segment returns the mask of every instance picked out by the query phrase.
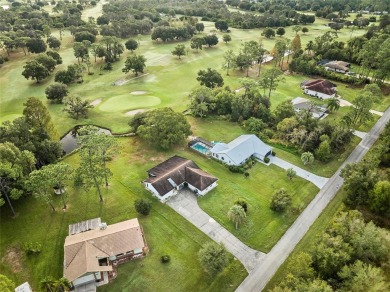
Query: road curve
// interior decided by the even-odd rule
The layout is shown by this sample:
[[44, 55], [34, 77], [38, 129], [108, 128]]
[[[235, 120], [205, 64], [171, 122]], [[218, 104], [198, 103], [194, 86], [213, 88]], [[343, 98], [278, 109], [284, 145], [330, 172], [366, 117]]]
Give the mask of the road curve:
[[384, 128], [386, 124], [390, 119], [390, 106], [373, 127], [356, 147], [346, 160], [328, 181], [311, 202], [268, 254], [264, 257], [260, 261], [236, 290], [238, 292], [254, 292], [261, 291], [276, 272], [280, 266], [287, 258], [292, 251], [324, 209], [334, 197], [343, 183], [343, 179], [339, 175], [341, 170], [346, 164], [360, 161], [363, 157], [373, 145]]

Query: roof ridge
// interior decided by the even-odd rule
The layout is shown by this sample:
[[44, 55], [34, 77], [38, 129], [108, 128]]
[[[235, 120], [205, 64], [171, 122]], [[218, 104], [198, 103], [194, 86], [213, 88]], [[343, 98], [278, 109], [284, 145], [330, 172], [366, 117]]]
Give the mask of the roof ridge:
[[[89, 242], [89, 240], [85, 242], [87, 242], [87, 243], [93, 246], [97, 249], [106, 254], [106, 255], [110, 255], [109, 254], [98, 246], [92, 242]], [[88, 250], [89, 249], [85, 250], [88, 251]]]
[[[197, 166], [193, 161], [186, 159], [186, 161], [185, 161], [181, 164], [170, 170], [162, 175], [159, 179], [162, 179], [168, 176], [169, 176], [169, 179], [171, 174], [176, 171], [180, 168], [185, 167], [189, 167], [185, 165], [187, 165], [191, 163], [191, 162], [195, 164]], [[158, 178], [157, 175], [156, 178]]]
[[198, 168], [186, 167], [187, 168], [194, 171], [198, 173], [198, 171], [202, 172], [202, 175], [203, 173], [206, 174], [201, 176], [203, 177], [207, 177], [206, 176], [211, 178], [215, 178], [216, 177], [212, 175], [203, 170]]
[[75, 258], [82, 248], [84, 246], [85, 246], [86, 241], [82, 241], [84, 242], [79, 242], [73, 245], [78, 245], [76, 244], [81, 243], [79, 248], [72, 258], [71, 257], [71, 261], [66, 265], [66, 268], [68, 268]]

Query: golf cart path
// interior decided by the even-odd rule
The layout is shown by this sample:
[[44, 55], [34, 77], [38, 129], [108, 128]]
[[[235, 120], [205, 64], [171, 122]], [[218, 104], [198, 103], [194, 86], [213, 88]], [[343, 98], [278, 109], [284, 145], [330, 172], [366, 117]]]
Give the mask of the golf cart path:
[[268, 254], [266, 254], [236, 290], [238, 292], [253, 292], [262, 291], [266, 285], [306, 233], [318, 217], [328, 204], [334, 197], [342, 185], [344, 181], [339, 175], [342, 169], [349, 163], [359, 162], [373, 145], [383, 130], [386, 124], [390, 119], [390, 106], [378, 121], [357, 146], [332, 177], [328, 181], [297, 219]]
[[218, 223], [199, 207], [196, 196], [189, 190], [183, 190], [178, 194], [170, 198], [167, 202], [168, 205], [203, 232], [216, 242], [223, 244], [229, 252], [233, 254], [244, 266], [249, 273], [256, 265], [266, 254], [248, 247]]
[[298, 176], [311, 182], [315, 185], [320, 189], [326, 184], [329, 179], [328, 178], [319, 176], [314, 174], [284, 160], [278, 157], [274, 156], [269, 156], [270, 160], [270, 164], [271, 163], [277, 166], [286, 170], [290, 168], [294, 169], [296, 172], [297, 176]]

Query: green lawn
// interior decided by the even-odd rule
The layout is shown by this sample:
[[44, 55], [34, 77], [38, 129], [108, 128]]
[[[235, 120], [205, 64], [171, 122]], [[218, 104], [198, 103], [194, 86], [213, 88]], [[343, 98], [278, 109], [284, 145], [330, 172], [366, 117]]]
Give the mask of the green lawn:
[[308, 252], [313, 246], [316, 242], [317, 238], [322, 235], [325, 229], [329, 226], [330, 222], [336, 213], [343, 208], [343, 201], [346, 196], [345, 190], [341, 190], [335, 197], [328, 205], [324, 210], [319, 217], [310, 228], [309, 230], [302, 239], [297, 245], [286, 261], [282, 264], [270, 281], [262, 291], [268, 291], [274, 287], [280, 284], [287, 276], [287, 266], [290, 259], [301, 252]]
[[[252, 248], [265, 252], [269, 251], [298, 216], [299, 211], [282, 214], [273, 211], [269, 208], [270, 200], [275, 191], [284, 188], [293, 197], [293, 202], [292, 207], [302, 210], [312, 199], [317, 194], [318, 190], [315, 186], [303, 179], [299, 178], [294, 178], [291, 182], [287, 177], [284, 170], [272, 165], [268, 166], [258, 163], [249, 171], [250, 175], [247, 180], [242, 174], [236, 174], [232, 173], [225, 167], [217, 162], [204, 160], [194, 159], [199, 165], [207, 171], [219, 178], [218, 187], [206, 196], [199, 199], [200, 206], [211, 216], [242, 241]], [[237, 230], [232, 222], [229, 221], [227, 214], [230, 208], [239, 197], [246, 200], [249, 204], [246, 222]]]
[[317, 175], [327, 177], [331, 177], [341, 165], [353, 150], [359, 143], [361, 139], [357, 137], [353, 137], [352, 141], [346, 148], [342, 153], [336, 153], [332, 160], [326, 163], [315, 160], [312, 165], [304, 165], [301, 160], [300, 155], [297, 154], [283, 147], [277, 145], [273, 145], [277, 156], [293, 164], [311, 172]]
[[[91, 111], [88, 119], [78, 121], [71, 119], [62, 111], [63, 105], [47, 104], [60, 133], [64, 134], [76, 124], [94, 124], [108, 128], [117, 133], [122, 133], [130, 130], [127, 124], [129, 117], [125, 114], [128, 110], [169, 106], [178, 111], [186, 110], [188, 103], [188, 93], [197, 86], [196, 75], [199, 70], [209, 67], [216, 68], [221, 68], [223, 56], [226, 50], [231, 49], [237, 52], [243, 42], [261, 38], [265, 47], [270, 51], [278, 38], [266, 39], [260, 36], [262, 29], [243, 30], [231, 28], [232, 43], [227, 44], [220, 42], [216, 47], [203, 49], [198, 52], [191, 50], [180, 60], [170, 54], [178, 42], [166, 43], [153, 42], [148, 35], [137, 37], [140, 42], [140, 48], [134, 53], [146, 55], [147, 65], [144, 77], [134, 79], [131, 73], [125, 74], [121, 71], [126, 58], [131, 52], [124, 52], [119, 62], [115, 63], [112, 71], [101, 71], [102, 60], [94, 64], [94, 76], [85, 74], [83, 84], [70, 84], [70, 93], [92, 101], [100, 98], [102, 102]], [[40, 84], [25, 79], [21, 74], [25, 62], [33, 58], [33, 54], [25, 56], [22, 52], [16, 51], [10, 55], [10, 61], [3, 65], [0, 80], [2, 87], [2, 95], [0, 99], [0, 121], [11, 120], [20, 115], [23, 108], [23, 102], [30, 96], [36, 96], [46, 103], [44, 92], [45, 88], [54, 82], [54, 74]], [[308, 78], [297, 75], [289, 75], [285, 79], [271, 97], [272, 109], [285, 99], [303, 95], [298, 84], [303, 80]], [[73, 55], [73, 37], [66, 31], [59, 52], [63, 59], [63, 64], [58, 66], [56, 71], [65, 69], [67, 65], [78, 62]], [[309, 33], [301, 36], [303, 44], [329, 29], [323, 25], [327, 22], [318, 18], [315, 24], [309, 26]], [[227, 85], [234, 89], [240, 86], [238, 78], [246, 76], [244, 72], [234, 71], [228, 76], [220, 69]], [[85, 9], [83, 16], [85, 20], [90, 16], [98, 17], [101, 7], [100, 3], [95, 7]], [[205, 22], [205, 34], [215, 29], [213, 22]], [[140, 96], [131, 96], [131, 92], [140, 90], [147, 91], [148, 95]], [[295, 34], [291, 28], [287, 28], [285, 38], [291, 39]], [[122, 86], [114, 86], [113, 83], [119, 80], [131, 80]], [[349, 33], [343, 30], [338, 34], [343, 41]], [[361, 35], [365, 30], [356, 30], [353, 35]], [[59, 37], [59, 32], [53, 29], [53, 35]], [[181, 42], [189, 48], [189, 41]], [[250, 75], [256, 77], [256, 68]], [[217, 32], [218, 37], [222, 38], [223, 33]], [[264, 66], [265, 70], [272, 65]]]
[[[108, 291], [120, 291], [124, 284], [130, 290], [154, 291], [158, 290], [191, 291], [207, 290], [210, 286], [219, 291], [233, 291], [248, 273], [238, 261], [232, 261], [226, 270], [216, 278], [208, 277], [197, 262], [197, 251], [210, 239], [165, 204], [160, 203], [145, 190], [140, 182], [146, 177], [146, 170], [171, 154], [152, 150], [145, 152], [145, 146], [133, 138], [119, 138], [122, 148], [121, 156], [114, 159], [109, 166], [114, 174], [109, 189], [104, 189], [104, 203], [100, 204], [97, 194], [93, 190], [86, 192], [82, 189], [69, 188], [69, 206], [66, 212], [61, 211], [59, 200], [57, 213], [52, 213], [48, 206], [30, 197], [21, 200], [14, 205], [19, 215], [16, 219], [10, 219], [10, 212], [5, 205], [1, 211], [0, 270], [18, 284], [28, 280], [34, 289], [38, 289], [39, 282], [45, 276], [51, 275], [55, 277], [62, 277], [63, 245], [69, 224], [92, 218], [99, 217], [110, 224], [131, 218], [138, 217], [132, 205], [134, 200], [140, 198], [148, 198], [153, 200], [153, 209], [148, 217], [139, 216], [140, 222], [144, 229], [150, 252], [144, 259], [131, 262], [119, 267], [120, 276], [109, 286], [104, 288]], [[22, 244], [29, 241], [43, 243], [42, 253], [36, 256], [27, 257], [19, 250]], [[173, 260], [167, 265], [163, 265], [158, 261], [163, 254], [169, 254]], [[66, 157], [65, 161], [77, 167], [78, 154]]]

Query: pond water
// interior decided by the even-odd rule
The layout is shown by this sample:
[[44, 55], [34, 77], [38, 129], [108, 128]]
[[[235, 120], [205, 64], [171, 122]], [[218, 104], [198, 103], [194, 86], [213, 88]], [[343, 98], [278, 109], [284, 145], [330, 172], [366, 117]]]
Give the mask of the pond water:
[[[77, 126], [70, 131], [60, 140], [60, 144], [61, 144], [64, 151], [67, 154], [71, 153], [71, 152], [79, 147], [77, 143], [78, 131], [81, 127], [82, 126]], [[107, 135], [112, 135], [110, 130], [98, 127], [99, 129], [98, 133], [103, 133]]]

